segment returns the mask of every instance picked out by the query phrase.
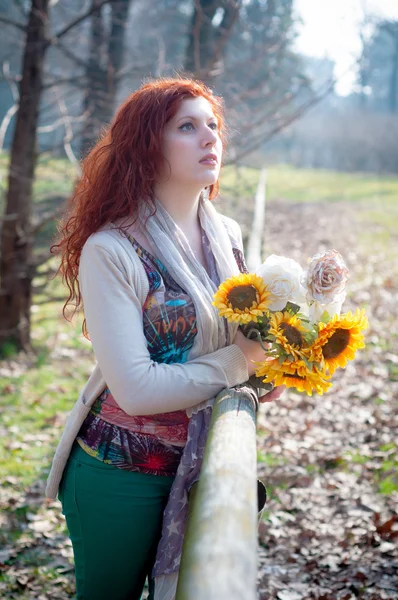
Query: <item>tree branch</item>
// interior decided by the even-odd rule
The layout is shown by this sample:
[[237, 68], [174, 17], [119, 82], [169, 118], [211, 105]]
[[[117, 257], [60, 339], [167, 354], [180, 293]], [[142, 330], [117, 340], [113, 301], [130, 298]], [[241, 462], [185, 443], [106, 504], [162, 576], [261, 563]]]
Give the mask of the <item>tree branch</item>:
[[303, 115], [304, 113], [317, 104], [333, 91], [335, 86], [336, 80], [333, 80], [322, 93], [302, 105], [291, 115], [281, 123], [277, 124], [269, 131], [267, 133], [263, 132], [256, 138], [254, 142], [245, 148], [242, 152], [237, 155], [230, 161], [226, 161], [224, 165], [234, 164], [258, 148], [263, 144], [267, 142], [278, 133], [293, 122]]
[[[47, 263], [52, 257], [52, 256], [48, 249], [47, 251], [43, 251], [37, 254], [34, 258], [33, 263], [33, 267], [35, 270], [40, 266]], [[38, 289], [34, 287], [34, 292], [38, 294]], [[47, 286], [47, 282], [43, 287], [44, 290]]]
[[0, 130], [0, 151], [3, 151], [3, 147], [6, 134], [8, 128], [11, 121], [13, 117], [17, 112], [19, 107], [19, 103], [17, 100], [7, 111], [1, 123]]
[[74, 55], [71, 51], [60, 42], [57, 42], [55, 46], [58, 50], [62, 52], [63, 54], [77, 65], [85, 70], [88, 68], [88, 63]]
[[218, 27], [215, 39], [215, 48], [214, 48], [212, 64], [209, 69], [208, 68], [210, 76], [218, 75], [223, 72], [223, 68], [217, 72], [216, 65], [220, 63], [224, 47], [227, 42], [232, 30], [234, 24], [239, 14], [241, 6], [241, 0], [232, 0], [232, 6], [226, 7], [222, 21]]
[[4, 61], [2, 67], [4, 78], [8, 83], [14, 100], [14, 104], [10, 107], [8, 109], [1, 123], [0, 130], [0, 151], [2, 151], [5, 137], [8, 128], [11, 121], [13, 117], [17, 112], [19, 107], [19, 90], [15, 80], [11, 77], [9, 67], [9, 62]]
[[[32, 226], [31, 231], [32, 231], [32, 235], [36, 235], [47, 223], [53, 220], [63, 212], [64, 208], [63, 203], [55, 209], [45, 212], [40, 218], [33, 218]], [[67, 197], [61, 197], [56, 198], [57, 201], [61, 201], [65, 202], [67, 199]]]
[[45, 90], [51, 89], [52, 87], [61, 85], [66, 84], [75, 85], [79, 87], [81, 83], [83, 83], [87, 76], [83, 75], [79, 75], [81, 76], [76, 76], [62, 79], [49, 81], [45, 84], [44, 84], [42, 89]]
[[[48, 125], [42, 125], [37, 128], [38, 133], [48, 133], [53, 131], [59, 127], [66, 124], [66, 122], [80, 122], [88, 118], [88, 111], [78, 116], [71, 116], [63, 112], [61, 117]], [[58, 97], [56, 101], [59, 108], [60, 106]]]
[[0, 15], [0, 22], [6, 24], [6, 25], [10, 25], [26, 33], [26, 25], [23, 24], [3, 16], [4, 15]]
[[64, 36], [72, 29], [83, 21], [89, 16], [93, 13], [102, 8], [103, 5], [114, 2], [116, 0], [100, 0], [92, 6], [88, 10], [77, 17], [71, 22], [66, 26], [54, 35], [49, 41], [49, 43], [56, 44], [59, 39]]

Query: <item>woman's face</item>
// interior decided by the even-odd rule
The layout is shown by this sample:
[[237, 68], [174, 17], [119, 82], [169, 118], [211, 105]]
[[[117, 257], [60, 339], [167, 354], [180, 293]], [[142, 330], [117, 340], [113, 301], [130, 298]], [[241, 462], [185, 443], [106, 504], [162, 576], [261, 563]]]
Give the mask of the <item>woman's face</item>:
[[[163, 138], [163, 155], [165, 159], [164, 168], [159, 180], [172, 181], [201, 188], [214, 184], [218, 179], [221, 165], [222, 151], [222, 144], [219, 134], [217, 120], [209, 103], [204, 97], [197, 97], [183, 100], [176, 114], [166, 125]], [[209, 154], [214, 156], [205, 159]]]

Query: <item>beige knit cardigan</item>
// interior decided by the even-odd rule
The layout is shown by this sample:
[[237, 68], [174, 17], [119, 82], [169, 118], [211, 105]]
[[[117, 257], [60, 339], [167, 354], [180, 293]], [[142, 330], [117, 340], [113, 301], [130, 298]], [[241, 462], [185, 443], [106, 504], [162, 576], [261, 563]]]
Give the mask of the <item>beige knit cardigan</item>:
[[[221, 390], [243, 383], [248, 379], [248, 366], [243, 352], [234, 344], [182, 364], [163, 364], [154, 362], [150, 357], [143, 329], [142, 308], [149, 290], [149, 285], [146, 273], [139, 257], [129, 241], [120, 231], [106, 226], [89, 237], [83, 248], [79, 270], [79, 281], [87, 324], [97, 363], [91, 375], [81, 391], [67, 421], [52, 462], [45, 493], [47, 498], [56, 498], [60, 481], [74, 441], [86, 416], [98, 395], [108, 386], [118, 404], [127, 414], [134, 415], [156, 414], [189, 408], [217, 395]], [[237, 239], [241, 241], [240, 227], [236, 222], [224, 216]]]

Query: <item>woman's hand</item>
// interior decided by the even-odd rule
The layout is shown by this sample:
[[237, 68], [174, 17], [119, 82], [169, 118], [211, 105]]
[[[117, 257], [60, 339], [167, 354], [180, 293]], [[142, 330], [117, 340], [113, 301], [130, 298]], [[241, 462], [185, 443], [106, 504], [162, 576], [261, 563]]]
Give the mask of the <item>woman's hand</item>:
[[[233, 343], [237, 345], [241, 349], [245, 356], [248, 366], [249, 376], [253, 375], [257, 369], [257, 366], [252, 361], [260, 362], [266, 360], [272, 360], [264, 354], [264, 350], [259, 342], [246, 338], [240, 329], [238, 329], [235, 336]], [[269, 392], [259, 397], [258, 400], [261, 403], [270, 402], [278, 399], [286, 388], [287, 387], [283, 385], [276, 387]], [[265, 342], [263, 346], [268, 346]]]
[[[267, 356], [265, 354], [264, 350], [259, 342], [257, 341], [246, 338], [240, 329], [238, 329], [232, 343], [237, 345], [241, 350], [245, 356], [247, 362], [249, 375], [250, 376], [254, 374], [258, 367], [252, 361], [260, 362], [266, 360]], [[263, 346], [268, 346], [265, 342]]]
[[258, 398], [259, 403], [264, 403], [273, 401], [278, 399], [286, 388], [286, 386], [282, 385], [283, 386], [278, 386], [273, 389], [269, 392]]

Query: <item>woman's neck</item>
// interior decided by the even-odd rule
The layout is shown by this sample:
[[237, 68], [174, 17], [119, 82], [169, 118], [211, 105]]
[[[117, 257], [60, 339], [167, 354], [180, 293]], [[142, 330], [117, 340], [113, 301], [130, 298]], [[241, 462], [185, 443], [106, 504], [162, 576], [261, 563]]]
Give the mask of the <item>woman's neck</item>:
[[181, 230], [186, 234], [197, 231], [200, 225], [198, 213], [201, 190], [187, 190], [180, 187], [169, 185], [163, 185], [161, 186], [155, 186], [154, 192], [155, 196]]

